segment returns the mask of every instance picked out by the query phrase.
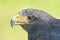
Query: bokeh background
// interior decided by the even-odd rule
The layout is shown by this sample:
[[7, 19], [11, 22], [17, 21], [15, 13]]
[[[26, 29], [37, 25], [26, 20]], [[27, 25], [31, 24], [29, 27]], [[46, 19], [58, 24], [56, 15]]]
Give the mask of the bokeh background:
[[60, 19], [60, 0], [0, 0], [0, 40], [28, 40], [28, 33], [21, 28], [22, 27], [18, 25], [13, 28], [11, 28], [10, 23], [10, 19], [17, 14], [20, 10], [28, 8], [36, 8], [44, 11], [48, 13], [53, 16], [53, 17], [58, 18]]

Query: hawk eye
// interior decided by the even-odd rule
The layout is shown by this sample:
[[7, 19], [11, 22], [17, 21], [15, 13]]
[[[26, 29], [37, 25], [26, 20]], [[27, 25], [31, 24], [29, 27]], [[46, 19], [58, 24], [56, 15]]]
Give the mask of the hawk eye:
[[34, 20], [36, 18], [33, 16], [27, 16], [28, 20]]

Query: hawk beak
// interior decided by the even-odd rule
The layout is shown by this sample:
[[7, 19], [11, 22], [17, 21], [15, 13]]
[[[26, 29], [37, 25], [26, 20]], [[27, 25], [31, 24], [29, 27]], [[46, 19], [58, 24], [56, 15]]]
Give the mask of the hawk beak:
[[21, 16], [17, 15], [11, 19], [10, 23], [12, 28], [13, 28], [13, 25], [23, 25], [28, 24], [28, 21], [26, 16]]

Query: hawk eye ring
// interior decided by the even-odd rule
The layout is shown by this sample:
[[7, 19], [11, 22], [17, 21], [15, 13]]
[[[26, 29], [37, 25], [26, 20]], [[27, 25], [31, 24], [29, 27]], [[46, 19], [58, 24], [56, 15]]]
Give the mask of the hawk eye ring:
[[31, 16], [27, 16], [28, 20], [32, 20], [33, 18]]
[[37, 19], [33, 16], [27, 16], [28, 20], [32, 20]]

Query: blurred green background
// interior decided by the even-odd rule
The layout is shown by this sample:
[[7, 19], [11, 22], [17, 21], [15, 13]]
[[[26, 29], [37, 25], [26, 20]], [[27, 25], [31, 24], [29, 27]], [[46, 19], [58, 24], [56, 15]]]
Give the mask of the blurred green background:
[[27, 32], [22, 29], [19, 25], [16, 26], [12, 29], [10, 25], [10, 19], [17, 14], [20, 10], [28, 8], [36, 8], [44, 11], [48, 13], [56, 18], [59, 18], [60, 20], [60, 0], [0, 0], [0, 40], [28, 40], [28, 36]]

